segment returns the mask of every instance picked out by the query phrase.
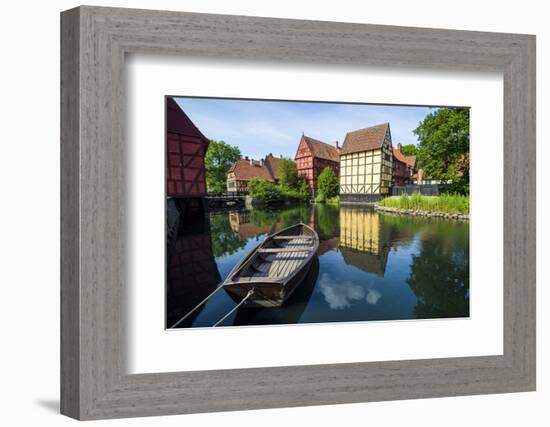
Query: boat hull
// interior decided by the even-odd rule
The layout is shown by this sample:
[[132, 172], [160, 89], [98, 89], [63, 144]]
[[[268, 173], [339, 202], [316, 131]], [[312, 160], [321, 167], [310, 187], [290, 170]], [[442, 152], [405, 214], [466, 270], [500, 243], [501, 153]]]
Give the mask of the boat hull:
[[254, 290], [254, 293], [244, 302], [243, 307], [254, 308], [280, 307], [287, 301], [308, 274], [311, 268], [312, 260], [310, 260], [290, 281], [284, 284], [280, 283], [253, 282], [245, 283], [228, 284], [224, 287], [227, 292], [235, 302], [239, 302], [246, 297], [249, 291]]
[[228, 276], [223, 285], [226, 291], [236, 302], [241, 303], [243, 307], [279, 307], [284, 304], [304, 279], [311, 268], [312, 260], [316, 253], [319, 246], [319, 239], [317, 233], [311, 228], [304, 224], [298, 224], [280, 231], [269, 236], [237, 264]]

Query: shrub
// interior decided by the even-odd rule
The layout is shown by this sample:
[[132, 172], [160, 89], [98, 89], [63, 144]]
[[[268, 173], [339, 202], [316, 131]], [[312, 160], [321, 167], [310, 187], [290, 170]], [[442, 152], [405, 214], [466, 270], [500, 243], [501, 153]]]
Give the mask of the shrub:
[[330, 199], [338, 196], [339, 192], [339, 181], [336, 175], [330, 167], [325, 167], [325, 168], [318, 177], [317, 183], [318, 193], [321, 197], [322, 194], [326, 202], [326, 199]]
[[277, 201], [282, 199], [282, 193], [279, 187], [269, 181], [258, 178], [253, 178], [249, 181], [248, 188], [248, 193], [251, 198], [257, 199], [266, 203]]

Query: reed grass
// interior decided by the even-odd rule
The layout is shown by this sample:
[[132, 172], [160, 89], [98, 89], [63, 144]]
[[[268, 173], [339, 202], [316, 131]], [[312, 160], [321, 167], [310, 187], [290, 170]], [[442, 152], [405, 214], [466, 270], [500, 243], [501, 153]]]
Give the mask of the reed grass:
[[468, 214], [470, 206], [469, 196], [454, 194], [441, 194], [437, 196], [425, 196], [415, 192], [412, 196], [405, 194], [398, 196], [394, 196], [385, 198], [380, 201], [381, 206], [394, 208], [419, 210], [435, 212], [454, 213], [459, 213]]

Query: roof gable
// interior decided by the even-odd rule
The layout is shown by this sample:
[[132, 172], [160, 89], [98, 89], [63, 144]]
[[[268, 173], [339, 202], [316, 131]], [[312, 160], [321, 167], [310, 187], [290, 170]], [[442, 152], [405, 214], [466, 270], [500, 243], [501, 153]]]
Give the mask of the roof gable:
[[389, 128], [389, 123], [385, 123], [349, 132], [347, 133], [341, 150], [340, 149], [340, 154], [346, 154], [365, 151], [369, 151], [381, 148], [388, 133], [391, 140], [391, 136]]
[[198, 138], [207, 145], [209, 141], [190, 119], [173, 98], [169, 97], [166, 100], [166, 123], [167, 131]]
[[265, 160], [265, 164], [269, 170], [273, 178], [277, 180], [280, 179], [279, 165], [280, 165], [281, 158], [276, 157], [271, 154], [270, 154], [266, 156]]
[[243, 159], [239, 159], [232, 165], [228, 172], [228, 173], [234, 173], [237, 180], [242, 180], [247, 181], [253, 178], [258, 178], [263, 179], [269, 181], [275, 181], [270, 171], [264, 162], [262, 161]]
[[313, 157], [320, 158], [336, 162], [340, 161], [339, 160], [339, 150], [334, 146], [304, 135], [302, 137], [300, 144], [301, 146], [302, 140], [306, 144], [310, 152]]

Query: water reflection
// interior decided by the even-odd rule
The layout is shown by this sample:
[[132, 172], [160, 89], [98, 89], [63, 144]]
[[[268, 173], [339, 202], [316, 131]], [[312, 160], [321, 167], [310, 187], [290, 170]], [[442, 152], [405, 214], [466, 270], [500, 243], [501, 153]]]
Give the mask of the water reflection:
[[362, 208], [354, 208], [342, 207], [340, 210], [340, 246], [344, 260], [347, 264], [352, 265], [366, 272], [384, 276], [390, 245], [390, 240], [388, 234], [390, 229], [382, 226], [383, 216], [373, 210]]
[[[258, 309], [240, 308], [224, 321], [222, 325], [248, 325], [427, 318], [464, 317], [469, 315], [469, 224], [438, 220], [382, 215], [368, 208], [325, 205], [299, 205], [267, 209], [240, 210], [231, 212], [211, 213], [201, 218], [203, 226], [186, 226], [186, 232], [177, 236], [176, 244], [168, 247], [167, 326], [173, 324], [210, 292], [224, 279], [235, 264], [267, 235], [298, 222], [303, 222], [315, 228], [321, 238], [314, 269], [283, 307]], [[178, 327], [198, 327], [211, 326], [236, 305], [222, 289], [203, 307]]]
[[[167, 299], [166, 303], [167, 321], [168, 326], [173, 324], [185, 315], [203, 299], [215, 289], [221, 278], [216, 263], [213, 242], [207, 228], [208, 222], [202, 217], [185, 218], [187, 227], [176, 230], [177, 236], [174, 241], [170, 242], [167, 260]], [[204, 307], [202, 307], [186, 319], [180, 326], [191, 326]]]

